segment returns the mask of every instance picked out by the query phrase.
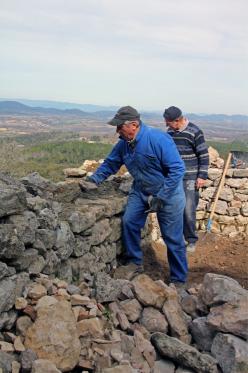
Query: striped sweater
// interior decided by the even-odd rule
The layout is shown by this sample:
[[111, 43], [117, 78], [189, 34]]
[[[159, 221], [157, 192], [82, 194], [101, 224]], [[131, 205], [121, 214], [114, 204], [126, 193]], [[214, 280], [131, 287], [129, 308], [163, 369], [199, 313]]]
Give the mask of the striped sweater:
[[184, 179], [191, 179], [195, 180], [198, 178], [207, 179], [208, 173], [209, 157], [207, 144], [205, 142], [204, 136], [202, 130], [194, 124], [189, 121], [187, 125], [183, 130], [174, 130], [169, 128], [167, 132], [171, 135], [175, 142], [177, 146], [179, 152], [185, 164], [186, 170], [185, 174]]

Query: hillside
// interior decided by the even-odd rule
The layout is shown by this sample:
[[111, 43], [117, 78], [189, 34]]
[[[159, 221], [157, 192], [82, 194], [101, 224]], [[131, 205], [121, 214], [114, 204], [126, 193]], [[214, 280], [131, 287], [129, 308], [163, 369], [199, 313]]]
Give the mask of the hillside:
[[[73, 108], [61, 109], [49, 107], [37, 107], [25, 105], [16, 101], [0, 101], [0, 136], [14, 136], [22, 134], [27, 135], [39, 132], [49, 132], [57, 130], [68, 132], [80, 132], [81, 136], [85, 136], [89, 138], [92, 134], [96, 134], [102, 137], [108, 135], [113, 137], [115, 130], [110, 126], [106, 125], [107, 120], [114, 116], [115, 111], [111, 111], [108, 107], [98, 107], [99, 111], [91, 112], [83, 111], [77, 108]], [[190, 113], [186, 116], [201, 127], [205, 134], [206, 139], [210, 140], [225, 141], [237, 140], [248, 141], [248, 116], [242, 115], [233, 115], [217, 114], [201, 115]], [[165, 126], [161, 112], [141, 112], [142, 120], [152, 126], [160, 128], [164, 130]]]

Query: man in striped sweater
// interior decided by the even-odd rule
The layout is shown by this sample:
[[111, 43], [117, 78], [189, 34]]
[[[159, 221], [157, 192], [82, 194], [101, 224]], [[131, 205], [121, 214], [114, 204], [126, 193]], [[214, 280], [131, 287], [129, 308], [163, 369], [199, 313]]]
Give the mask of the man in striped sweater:
[[186, 206], [184, 212], [184, 237], [187, 242], [187, 252], [195, 252], [195, 245], [198, 239], [196, 231], [196, 210], [199, 200], [199, 189], [205, 184], [208, 174], [209, 159], [208, 148], [206, 144], [202, 130], [182, 115], [182, 112], [178, 107], [172, 106], [165, 110], [163, 115], [168, 129], [167, 133], [171, 135], [175, 142], [179, 152], [185, 164], [186, 170], [184, 177], [184, 188], [186, 199]]

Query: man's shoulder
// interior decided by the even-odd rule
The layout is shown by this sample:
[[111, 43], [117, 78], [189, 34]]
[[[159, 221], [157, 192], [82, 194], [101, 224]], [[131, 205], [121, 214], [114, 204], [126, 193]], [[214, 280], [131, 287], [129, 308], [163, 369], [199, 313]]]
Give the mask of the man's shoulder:
[[160, 129], [149, 126], [146, 126], [147, 130], [147, 134], [148, 133], [150, 137], [155, 138], [165, 138], [169, 137], [167, 133], [167, 132], [164, 131]]
[[200, 131], [202, 131], [199, 126], [189, 121], [188, 126], [187, 124], [186, 130], [188, 130], [195, 134], [196, 133]]

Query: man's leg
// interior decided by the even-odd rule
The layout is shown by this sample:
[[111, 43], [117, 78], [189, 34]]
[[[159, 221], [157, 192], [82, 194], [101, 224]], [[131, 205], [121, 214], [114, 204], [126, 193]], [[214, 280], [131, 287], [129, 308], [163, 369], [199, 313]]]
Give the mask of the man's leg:
[[163, 238], [166, 244], [167, 248], [167, 252], [168, 260], [170, 268], [170, 282], [186, 282], [187, 278], [188, 269], [185, 244], [183, 237], [183, 213], [185, 205], [185, 198], [182, 187], [179, 193], [175, 194], [168, 202], [167, 200], [164, 208], [160, 210], [157, 214], [161, 232]]
[[198, 240], [198, 236], [196, 232], [196, 210], [199, 200], [199, 193], [195, 186], [195, 180], [184, 180], [184, 189], [186, 200], [186, 204], [184, 212], [184, 237], [186, 241], [190, 244], [194, 244]]
[[128, 260], [138, 265], [142, 264], [143, 259], [143, 255], [142, 251], [140, 247], [141, 233], [141, 229], [144, 227], [147, 215], [144, 211], [147, 209], [147, 204], [142, 197], [141, 193], [134, 191], [132, 191], [129, 196], [125, 212], [122, 219], [122, 230], [123, 234], [122, 236], [124, 245], [126, 252], [125, 254]]

